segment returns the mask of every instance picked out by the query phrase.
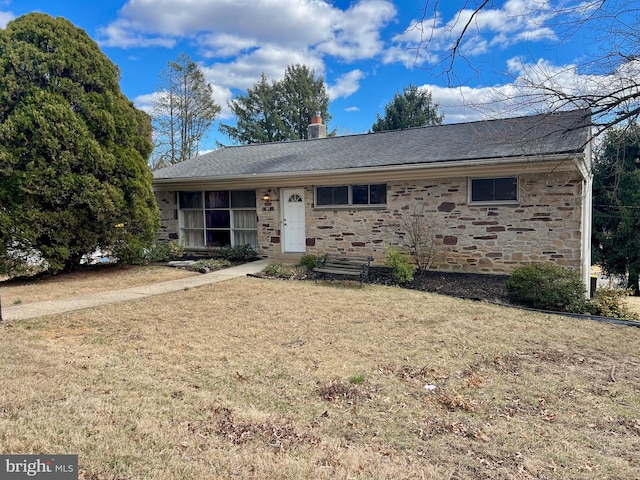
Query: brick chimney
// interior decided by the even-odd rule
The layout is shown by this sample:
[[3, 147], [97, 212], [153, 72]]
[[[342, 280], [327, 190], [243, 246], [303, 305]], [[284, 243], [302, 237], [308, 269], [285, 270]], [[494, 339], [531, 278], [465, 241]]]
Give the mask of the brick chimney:
[[323, 124], [322, 119], [319, 115], [312, 117], [311, 123], [308, 127], [308, 139], [318, 139], [327, 137], [327, 127]]

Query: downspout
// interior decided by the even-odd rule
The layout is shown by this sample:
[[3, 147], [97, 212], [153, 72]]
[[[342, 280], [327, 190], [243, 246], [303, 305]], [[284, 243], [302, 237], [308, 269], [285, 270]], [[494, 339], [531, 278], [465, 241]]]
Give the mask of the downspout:
[[585, 148], [585, 155], [582, 164], [581, 172], [583, 176], [582, 187], [582, 208], [581, 263], [581, 272], [582, 280], [586, 288], [586, 295], [589, 299], [591, 283], [590, 281], [591, 273], [591, 254], [592, 222], [593, 171], [592, 148], [592, 140], [591, 131], [589, 131], [589, 140]]
[[582, 238], [581, 267], [582, 279], [586, 289], [587, 298], [589, 298], [591, 285], [590, 279], [591, 269], [591, 255], [592, 209], [592, 191], [593, 177], [591, 173], [589, 176], [583, 180], [582, 185], [583, 190], [582, 221]]

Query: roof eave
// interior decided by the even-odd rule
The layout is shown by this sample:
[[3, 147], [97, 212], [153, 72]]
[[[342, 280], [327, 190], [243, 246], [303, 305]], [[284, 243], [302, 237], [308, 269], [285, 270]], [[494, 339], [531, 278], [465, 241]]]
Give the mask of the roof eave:
[[462, 177], [520, 173], [538, 173], [547, 172], [551, 169], [558, 171], [576, 170], [577, 163], [584, 156], [584, 152], [569, 152], [557, 154], [540, 156], [524, 156], [466, 160], [373, 167], [347, 168], [330, 170], [241, 175], [221, 177], [216, 176], [202, 177], [162, 178], [153, 180], [153, 187], [158, 191], [177, 190], [195, 190], [215, 187], [224, 189], [243, 188], [291, 187], [307, 184], [317, 185], [360, 182], [367, 183], [399, 181], [415, 178], [429, 179], [458, 176]]

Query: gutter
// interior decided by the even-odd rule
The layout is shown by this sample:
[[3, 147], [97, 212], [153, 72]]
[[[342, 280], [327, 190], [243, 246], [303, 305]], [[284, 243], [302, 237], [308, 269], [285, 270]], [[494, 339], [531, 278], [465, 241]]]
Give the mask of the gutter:
[[[253, 188], [299, 186], [304, 183], [313, 183], [318, 185], [335, 183], [338, 176], [343, 182], [353, 178], [363, 182], [367, 180], [384, 182], [406, 180], [408, 172], [412, 178], [416, 178], [416, 172], [422, 172], [420, 178], [426, 179], [457, 175], [463, 177], [503, 173], [507, 170], [513, 171], [512, 165], [524, 164], [528, 173], [540, 173], [549, 171], [548, 163], [561, 164], [569, 160], [575, 159], [576, 153], [571, 153], [540, 157], [536, 161], [532, 161], [534, 157], [524, 156], [503, 158], [423, 163], [404, 165], [361, 167], [314, 171], [287, 172], [260, 174], [255, 173], [222, 177], [218, 176], [158, 178], [153, 180], [153, 185], [158, 190], [169, 190], [186, 187], [193, 189], [212, 186], [244, 186]], [[553, 170], [574, 170], [570, 166]]]

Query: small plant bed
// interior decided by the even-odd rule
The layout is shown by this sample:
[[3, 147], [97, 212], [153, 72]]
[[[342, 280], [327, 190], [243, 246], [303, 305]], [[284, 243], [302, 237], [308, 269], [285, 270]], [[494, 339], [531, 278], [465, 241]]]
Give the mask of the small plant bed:
[[[401, 282], [394, 275], [393, 268], [382, 266], [370, 266], [367, 283], [389, 286], [395, 286], [409, 289], [442, 294], [462, 298], [468, 298], [492, 301], [507, 302], [506, 286], [507, 275], [444, 272], [429, 271], [415, 274], [413, 280], [409, 282]], [[287, 280], [315, 280], [315, 275], [302, 265], [271, 263], [259, 276], [265, 278], [275, 278]], [[339, 276], [326, 275], [328, 280], [345, 280]]]
[[507, 301], [506, 287], [507, 275], [468, 273], [429, 271], [415, 274], [412, 282], [400, 282], [395, 278], [392, 267], [372, 266], [369, 273], [370, 283], [392, 286], [397, 286], [414, 290], [443, 294], [449, 296], [503, 302]]

